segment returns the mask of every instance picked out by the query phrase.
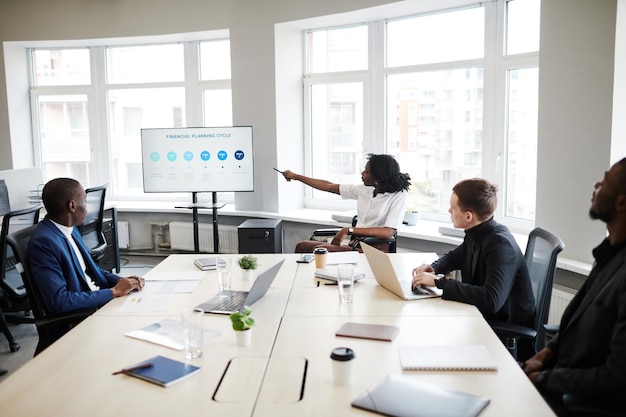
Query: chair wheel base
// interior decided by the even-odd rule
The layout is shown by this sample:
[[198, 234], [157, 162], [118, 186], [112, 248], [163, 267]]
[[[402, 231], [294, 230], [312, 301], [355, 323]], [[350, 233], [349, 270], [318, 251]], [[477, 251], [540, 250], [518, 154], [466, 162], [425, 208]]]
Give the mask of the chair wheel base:
[[19, 351], [21, 347], [19, 343], [15, 342], [10, 344], [10, 350], [11, 352], [15, 352]]

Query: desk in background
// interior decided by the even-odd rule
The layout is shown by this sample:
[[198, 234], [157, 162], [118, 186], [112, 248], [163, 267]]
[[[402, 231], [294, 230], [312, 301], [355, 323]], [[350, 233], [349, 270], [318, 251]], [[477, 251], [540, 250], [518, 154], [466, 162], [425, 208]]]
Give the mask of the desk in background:
[[[166, 313], [123, 314], [118, 311], [125, 298], [116, 298], [0, 384], [0, 402], [4, 414], [12, 416], [44, 415], [70, 417], [123, 415], [184, 416], [314, 416], [375, 415], [349, 406], [352, 400], [390, 374], [401, 374], [445, 387], [488, 397], [492, 401], [480, 416], [553, 416], [552, 412], [475, 308], [464, 304], [434, 299], [406, 302], [378, 287], [364, 258], [360, 255], [358, 268], [366, 272], [366, 278], [356, 283], [353, 306], [340, 306], [336, 286], [317, 285], [313, 264], [296, 264], [297, 255], [258, 254], [262, 271], [281, 259], [287, 259], [266, 296], [252, 306], [257, 321], [250, 347], [238, 347], [227, 316], [206, 314], [206, 327], [219, 330], [222, 334], [206, 342], [204, 356], [191, 362], [203, 368], [201, 372], [169, 388], [164, 388], [124, 375], [111, 376], [112, 372], [158, 354], [184, 361], [184, 353], [123, 336], [127, 331], [143, 327], [164, 317], [177, 317], [182, 309], [195, 306], [217, 292], [216, 271], [206, 272], [194, 294], [174, 294]], [[397, 350], [399, 344], [457, 345], [457, 344], [484, 344], [499, 366], [498, 372], [401, 372]], [[398, 325], [401, 330], [393, 343], [335, 337], [334, 332], [347, 321]], [[333, 386], [329, 353], [335, 346], [351, 346], [356, 352], [353, 383], [346, 387]], [[153, 270], [160, 273], [195, 271], [192, 260], [199, 255], [171, 255]], [[250, 286], [235, 269], [233, 273], [233, 289], [244, 289]], [[394, 254], [394, 261], [407, 263], [406, 254]], [[308, 368], [304, 389], [302, 376], [305, 360]]]

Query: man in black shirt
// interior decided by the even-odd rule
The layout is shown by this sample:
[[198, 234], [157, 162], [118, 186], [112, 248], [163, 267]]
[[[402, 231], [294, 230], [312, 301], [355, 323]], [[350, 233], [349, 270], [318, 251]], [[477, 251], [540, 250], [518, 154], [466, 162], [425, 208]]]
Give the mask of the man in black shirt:
[[[476, 178], [461, 181], [454, 186], [449, 209], [454, 227], [465, 229], [465, 238], [461, 245], [441, 257], [430, 265], [423, 265], [414, 269], [412, 285], [436, 286], [443, 290], [442, 298], [475, 305], [487, 320], [495, 320], [527, 326], [532, 326], [535, 309], [533, 294], [526, 262], [517, 242], [505, 226], [497, 223], [493, 218], [497, 203], [497, 187], [484, 179]], [[443, 275], [455, 270], [461, 270], [461, 280], [446, 279]]]

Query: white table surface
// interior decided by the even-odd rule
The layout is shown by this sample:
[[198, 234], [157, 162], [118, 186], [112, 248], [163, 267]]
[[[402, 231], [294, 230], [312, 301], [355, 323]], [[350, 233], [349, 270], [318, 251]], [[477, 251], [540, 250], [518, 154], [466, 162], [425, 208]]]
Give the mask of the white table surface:
[[[488, 397], [492, 401], [480, 416], [553, 416], [552, 412], [475, 308], [465, 304], [434, 299], [405, 302], [377, 285], [364, 258], [359, 259], [359, 267], [367, 276], [356, 285], [352, 306], [340, 305], [336, 286], [317, 285], [313, 264], [297, 264], [295, 254], [261, 254], [259, 273], [282, 259], [287, 259], [266, 296], [252, 306], [256, 323], [251, 346], [238, 347], [227, 315], [206, 314], [205, 327], [221, 331], [220, 335], [206, 342], [204, 356], [191, 362], [202, 367], [202, 372], [166, 389], [125, 375], [110, 375], [115, 371], [158, 354], [184, 361], [183, 352], [123, 336], [126, 332], [143, 327], [166, 317], [177, 318], [181, 311], [205, 301], [217, 292], [216, 271], [206, 271], [195, 293], [174, 294], [166, 312], [124, 313], [119, 311], [126, 297], [113, 300], [0, 384], [0, 401], [3, 416], [113, 416], [118, 415], [175, 416], [321, 416], [374, 415], [349, 406], [352, 400], [389, 374], [402, 374], [449, 388]], [[400, 344], [431, 344], [435, 345], [484, 344], [498, 364], [498, 372], [401, 372], [396, 348]], [[401, 330], [392, 343], [336, 337], [334, 332], [347, 321], [398, 325]], [[351, 346], [356, 352], [352, 385], [345, 387], [333, 386], [329, 353], [336, 346]], [[153, 273], [198, 271], [193, 265], [194, 255], [172, 255], [154, 268]], [[433, 255], [395, 254], [394, 263], [416, 266]], [[233, 274], [233, 289], [249, 289], [250, 284], [235, 267]], [[301, 390], [304, 362], [307, 366], [305, 389]], [[240, 255], [224, 255], [236, 259]]]

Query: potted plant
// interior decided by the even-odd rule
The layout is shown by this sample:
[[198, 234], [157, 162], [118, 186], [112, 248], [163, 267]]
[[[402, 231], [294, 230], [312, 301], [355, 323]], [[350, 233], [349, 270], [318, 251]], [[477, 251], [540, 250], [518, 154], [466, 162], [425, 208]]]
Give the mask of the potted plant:
[[232, 323], [232, 327], [235, 332], [237, 338], [237, 342], [239, 346], [248, 346], [251, 341], [252, 326], [256, 323], [250, 315], [252, 311], [249, 306], [244, 306], [243, 310], [233, 313], [229, 316]]
[[404, 223], [409, 226], [415, 226], [417, 223], [419, 219], [419, 213], [416, 209], [410, 208], [408, 208], [405, 213], [404, 217], [403, 222]]
[[241, 269], [243, 270], [244, 280], [252, 280], [254, 274], [254, 270], [258, 268], [258, 262], [257, 258], [251, 255], [246, 255], [238, 259], [238, 263]]

